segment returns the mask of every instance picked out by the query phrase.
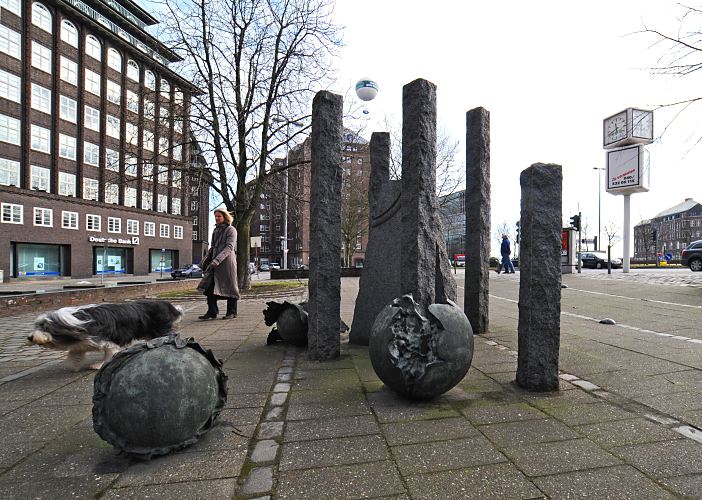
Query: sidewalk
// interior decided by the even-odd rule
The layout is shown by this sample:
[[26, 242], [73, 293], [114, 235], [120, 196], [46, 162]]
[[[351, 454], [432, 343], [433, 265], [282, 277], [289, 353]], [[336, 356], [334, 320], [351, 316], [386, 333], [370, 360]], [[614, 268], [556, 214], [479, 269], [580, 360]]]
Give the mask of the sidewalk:
[[[0, 375], [22, 368], [29, 374], [0, 385], [0, 419], [4, 443], [0, 450], [0, 498], [371, 498], [533, 498], [538, 497], [699, 498], [702, 487], [702, 444], [673, 429], [674, 425], [618, 396], [568, 374], [563, 374], [559, 394], [537, 394], [519, 390], [512, 383], [516, 369], [516, 304], [506, 301], [491, 301], [490, 335], [475, 336], [475, 353], [469, 374], [458, 386], [433, 402], [409, 402], [384, 389], [373, 370], [366, 349], [343, 342], [341, 359], [325, 363], [307, 361], [304, 350], [280, 345], [265, 347], [268, 329], [263, 322], [264, 301], [242, 301], [237, 320], [200, 322], [195, 318], [205, 310], [204, 301], [185, 304], [186, 316], [180, 329], [223, 358], [229, 378], [229, 400], [217, 426], [197, 444], [178, 453], [141, 464], [119, 456], [91, 430], [92, 372], [69, 373], [57, 360], [42, 361], [11, 350], [0, 351]], [[342, 318], [350, 325], [358, 279], [342, 279]], [[14, 317], [10, 325], [0, 325], [0, 340], [14, 335], [32, 318]]]

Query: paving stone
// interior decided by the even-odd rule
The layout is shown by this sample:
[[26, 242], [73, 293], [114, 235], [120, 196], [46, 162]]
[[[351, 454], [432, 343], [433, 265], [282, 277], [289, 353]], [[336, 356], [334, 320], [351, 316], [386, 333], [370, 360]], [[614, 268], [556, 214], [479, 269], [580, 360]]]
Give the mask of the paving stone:
[[21, 460], [30, 455], [45, 445], [43, 442], [23, 442], [9, 443], [5, 442], [0, 448], [0, 469], [7, 468], [12, 466]]
[[0, 428], [13, 430], [3, 434], [3, 442], [8, 443], [13, 443], [35, 441], [49, 441], [61, 435], [82, 419], [91, 415], [91, 407], [86, 405], [58, 407], [47, 407], [30, 404], [17, 409], [0, 418]]
[[282, 437], [283, 433], [284, 422], [264, 422], [260, 424], [260, 425], [257, 437], [259, 439], [270, 439]]
[[428, 472], [462, 468], [506, 461], [505, 457], [494, 448], [491, 443], [482, 437], [458, 439], [454, 440], [397, 446], [392, 449], [397, 464], [403, 476]]
[[380, 436], [362, 436], [354, 437], [292, 442], [283, 444], [279, 466], [280, 471], [309, 468], [325, 467], [375, 461], [388, 459], [388, 454], [385, 442]]
[[252, 408], [247, 408], [225, 409], [219, 415], [218, 421], [236, 426], [243, 425], [256, 425], [259, 421], [264, 408], [254, 407]]
[[676, 493], [683, 496], [691, 498], [699, 497], [702, 490], [702, 474], [693, 474], [693, 475], [674, 477], [663, 479], [660, 482]]
[[433, 403], [417, 403], [405, 402], [405, 404], [400, 406], [385, 406], [377, 405], [372, 408], [380, 423], [420, 420], [432, 420], [451, 417], [458, 417], [459, 413], [455, 409], [448, 405], [437, 404]]
[[110, 489], [105, 492], [100, 498], [109, 500], [114, 499], [132, 499], [136, 500], [148, 498], [153, 499], [171, 500], [175, 498], [202, 499], [206, 499], [229, 498], [233, 497], [236, 487], [236, 478], [228, 479], [182, 482], [170, 484], [148, 485], [136, 487], [130, 487]]
[[554, 475], [542, 478], [534, 478], [534, 483], [550, 498], [670, 498], [676, 498], [630, 465], [619, 466], [595, 469]]
[[702, 444], [686, 439], [666, 441], [613, 448], [612, 452], [648, 475], [658, 478], [691, 474], [698, 474], [702, 472]]
[[478, 429], [493, 443], [498, 447], [519, 446], [545, 442], [558, 441], [578, 438], [578, 434], [566, 426], [554, 419], [540, 419], [518, 422], [511, 422], [479, 426]]
[[284, 441], [287, 442], [346, 437], [376, 434], [380, 434], [380, 429], [372, 415], [353, 416], [315, 420], [293, 421], [288, 422], [285, 429]]
[[285, 393], [289, 392], [291, 387], [289, 383], [277, 383], [274, 387], [273, 392], [278, 393]]
[[258, 463], [270, 462], [275, 460], [279, 446], [277, 442], [272, 440], [263, 440], [257, 442], [253, 451], [251, 454], [251, 462]]
[[301, 470], [283, 471], [279, 474], [276, 497], [282, 499], [321, 498], [374, 498], [381, 497], [388, 498], [392, 495], [405, 493], [405, 489], [401, 479], [393, 463], [389, 461], [376, 462]]
[[313, 403], [297, 404], [291, 403], [288, 408], [287, 419], [289, 421], [339, 417], [371, 414], [371, 410], [365, 401], [351, 401], [346, 403]]
[[37, 477], [27, 481], [5, 481], [0, 478], [0, 498], [13, 499], [27, 498], [53, 500], [57, 498], [94, 498], [103, 490], [107, 488], [115, 477], [105, 476], [97, 479], [85, 477], [65, 478], [47, 478]]
[[468, 437], [479, 436], [480, 432], [465, 419], [460, 418], [449, 418], [430, 420], [384, 424], [380, 427], [389, 445], [393, 446], [407, 444], [463, 438]]
[[256, 468], [252, 469], [238, 493], [240, 495], [247, 496], [269, 492], [273, 486], [273, 467], [263, 467], [261, 468]]
[[229, 394], [224, 408], [241, 408], [264, 407], [268, 398], [268, 393], [247, 393], [243, 394]]
[[681, 435], [663, 426], [641, 418], [635, 418], [635, 419], [606, 422], [575, 427], [574, 429], [583, 434], [600, 445], [606, 447], [612, 447], [668, 440], [681, 439]]
[[194, 444], [184, 449], [183, 453], [228, 450], [237, 450], [245, 454], [248, 446], [249, 441], [253, 435], [255, 430], [255, 425], [253, 424], [235, 426], [231, 424], [218, 420], [214, 427], [206, 433]]
[[589, 440], [583, 439], [562, 441], [514, 447], [506, 447], [501, 450], [514, 464], [528, 476], [539, 476], [621, 464], [620, 460], [600, 448]]
[[273, 406], [283, 406], [287, 400], [288, 393], [276, 393], [271, 396], [270, 400], [270, 404]]
[[551, 393], [540, 393], [521, 396], [531, 405], [543, 410], [550, 408], [562, 406], [571, 406], [574, 404], [589, 404], [600, 403], [603, 401], [588, 392], [578, 389], [562, 391]]
[[266, 421], [277, 420], [282, 418], [284, 413], [284, 408], [282, 407], [274, 407], [267, 412], [265, 418]]
[[499, 499], [508, 499], [537, 498], [542, 496], [541, 492], [530, 483], [523, 474], [511, 464], [502, 463], [491, 465], [485, 465], [469, 469], [448, 471], [429, 474], [413, 475], [406, 479], [412, 499], [436, 499], [441, 498], [482, 499], [490, 498]]
[[545, 412], [569, 425], [580, 425], [618, 420], [630, 419], [635, 415], [627, 411], [607, 403], [599, 403], [595, 404], [586, 404], [574, 405], [566, 407], [552, 407], [544, 409]]
[[670, 394], [662, 394], [646, 397], [637, 397], [636, 400], [659, 411], [669, 414], [679, 413], [696, 410], [702, 410], [702, 390], [693, 390], [695, 391], [678, 392]]
[[477, 425], [498, 423], [505, 422], [518, 421], [547, 418], [547, 415], [525, 403], [519, 403], [515, 404], [499, 405], [477, 408], [470, 407], [460, 411], [472, 424]]

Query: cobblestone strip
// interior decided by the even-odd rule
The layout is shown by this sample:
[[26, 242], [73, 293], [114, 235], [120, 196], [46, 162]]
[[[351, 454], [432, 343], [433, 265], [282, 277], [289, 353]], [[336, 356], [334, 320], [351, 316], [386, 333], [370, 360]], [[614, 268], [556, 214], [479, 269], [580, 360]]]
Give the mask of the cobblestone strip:
[[270, 499], [275, 486], [275, 480], [278, 471], [279, 455], [279, 450], [284, 433], [285, 417], [287, 411], [296, 358], [299, 352], [293, 348], [289, 348], [286, 352], [276, 375], [276, 381], [254, 438], [249, 448], [252, 450], [242, 469], [236, 498], [257, 499]]

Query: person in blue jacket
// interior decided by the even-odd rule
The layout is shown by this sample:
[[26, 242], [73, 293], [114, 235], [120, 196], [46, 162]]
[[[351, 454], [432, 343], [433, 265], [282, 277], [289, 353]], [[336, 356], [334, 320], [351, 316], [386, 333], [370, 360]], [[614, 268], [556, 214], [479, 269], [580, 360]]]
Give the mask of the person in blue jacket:
[[[501, 265], [505, 273], [516, 273], [510, 257], [511, 253], [510, 242], [508, 236], [503, 233], [502, 238], [501, 249], [502, 261]], [[497, 272], [500, 273], [500, 267], [498, 267]]]

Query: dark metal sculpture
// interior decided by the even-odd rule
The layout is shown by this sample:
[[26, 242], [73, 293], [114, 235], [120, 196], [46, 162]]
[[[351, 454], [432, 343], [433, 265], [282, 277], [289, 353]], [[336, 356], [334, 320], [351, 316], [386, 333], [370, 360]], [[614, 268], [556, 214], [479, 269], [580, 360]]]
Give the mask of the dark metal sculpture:
[[377, 376], [393, 391], [413, 399], [431, 399], [454, 387], [467, 373], [471, 364], [473, 352], [473, 334], [470, 324], [465, 315], [453, 302], [429, 305], [426, 317], [422, 315], [411, 295], [405, 295], [393, 301], [380, 312], [373, 326], [370, 340], [369, 351], [372, 364]]
[[[306, 346], [308, 342], [308, 302], [304, 301], [298, 304], [285, 301], [281, 303], [271, 301], [266, 303], [268, 307], [263, 311], [265, 324], [268, 326], [276, 325], [269, 334], [267, 340], [267, 345], [271, 345], [277, 342], [286, 342], [300, 346]], [[340, 333], [348, 332], [349, 328], [344, 321], [340, 319]]]
[[93, 427], [98, 435], [119, 450], [141, 459], [147, 459], [186, 447], [194, 443], [213, 426], [227, 399], [227, 378], [223, 371], [221, 362], [217, 360], [211, 350], [206, 350], [191, 338], [185, 339], [173, 334], [132, 346], [116, 354], [96, 375], [94, 382], [93, 409]]

